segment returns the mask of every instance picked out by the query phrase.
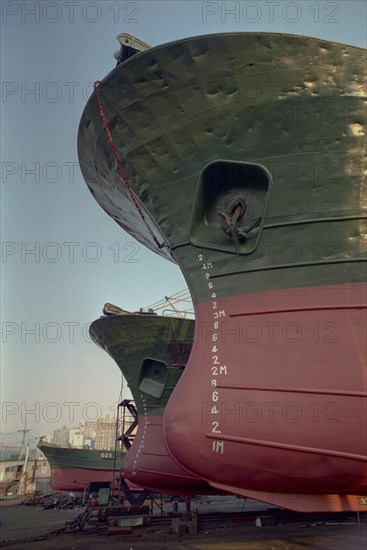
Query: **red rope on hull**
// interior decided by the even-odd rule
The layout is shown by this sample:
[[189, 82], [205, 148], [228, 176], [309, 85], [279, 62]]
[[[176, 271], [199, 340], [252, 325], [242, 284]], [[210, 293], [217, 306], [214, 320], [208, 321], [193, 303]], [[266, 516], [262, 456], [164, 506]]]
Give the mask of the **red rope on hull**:
[[113, 140], [108, 124], [104, 109], [99, 91], [99, 87], [100, 81], [94, 81], [94, 91], [96, 95], [99, 107], [100, 114], [102, 119], [107, 137], [110, 144], [110, 147], [118, 166], [118, 171], [127, 188], [130, 195], [141, 217], [153, 239], [159, 249], [166, 247], [166, 243], [160, 243], [157, 238], [148, 224], [143, 212], [140, 207], [136, 199], [133, 191], [129, 183], [129, 181], [123, 167], [122, 163], [115, 146]]

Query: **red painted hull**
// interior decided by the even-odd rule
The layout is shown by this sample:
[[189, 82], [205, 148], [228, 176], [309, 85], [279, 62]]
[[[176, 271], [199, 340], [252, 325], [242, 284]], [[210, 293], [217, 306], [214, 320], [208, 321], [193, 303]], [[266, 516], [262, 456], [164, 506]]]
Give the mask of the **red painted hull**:
[[167, 406], [164, 418], [165, 439], [170, 452], [184, 466], [216, 487], [242, 494], [265, 492], [269, 493], [362, 495], [367, 493], [366, 386], [366, 289], [364, 284], [346, 284], [324, 287], [294, 288], [227, 297], [197, 305], [194, 345], [186, 369]]
[[[114, 471], [109, 469], [103, 470], [99, 469], [75, 468], [62, 468], [64, 469], [53, 468], [51, 471], [51, 488], [57, 491], [70, 491], [81, 492], [85, 490], [91, 482], [96, 482], [113, 482]], [[140, 491], [143, 489], [132, 482], [126, 481], [131, 491]], [[117, 481], [115, 483], [114, 489], [118, 488]], [[115, 472], [115, 476], [118, 476], [119, 472]]]
[[51, 474], [51, 488], [58, 491], [77, 491], [75, 492], [83, 491], [92, 482], [112, 482], [113, 478], [113, 471], [109, 470], [93, 470], [77, 468], [70, 468], [66, 469], [52, 469]]
[[172, 495], [180, 495], [191, 496], [200, 492], [207, 494], [213, 491], [207, 483], [180, 466], [171, 456], [168, 452], [164, 441], [162, 425], [163, 418], [159, 415], [141, 416], [139, 418], [139, 429], [132, 446], [129, 450], [124, 461], [123, 470], [125, 478], [155, 492]]

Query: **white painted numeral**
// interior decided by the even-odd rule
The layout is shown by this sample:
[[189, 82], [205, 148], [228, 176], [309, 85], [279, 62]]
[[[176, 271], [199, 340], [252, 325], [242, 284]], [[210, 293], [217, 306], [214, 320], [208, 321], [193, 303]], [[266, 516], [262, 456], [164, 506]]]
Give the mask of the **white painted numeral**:
[[224, 441], [218, 441], [214, 440], [213, 442], [212, 449], [213, 451], [218, 453], [218, 452], [222, 454], [224, 453]]
[[212, 433], [216, 433], [220, 434], [221, 432], [222, 431], [218, 429], [219, 425], [219, 422], [215, 421], [212, 421]]

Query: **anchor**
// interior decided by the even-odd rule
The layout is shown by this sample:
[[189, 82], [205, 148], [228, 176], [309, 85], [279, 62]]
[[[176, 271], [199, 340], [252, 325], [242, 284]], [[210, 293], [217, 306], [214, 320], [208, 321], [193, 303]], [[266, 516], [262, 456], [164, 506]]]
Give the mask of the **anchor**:
[[224, 212], [218, 212], [221, 227], [225, 234], [237, 243], [246, 242], [250, 236], [247, 234], [260, 224], [261, 216], [256, 217], [248, 224], [242, 227], [238, 227], [238, 223], [245, 213], [246, 211], [246, 202], [237, 195], [228, 202], [225, 208]]

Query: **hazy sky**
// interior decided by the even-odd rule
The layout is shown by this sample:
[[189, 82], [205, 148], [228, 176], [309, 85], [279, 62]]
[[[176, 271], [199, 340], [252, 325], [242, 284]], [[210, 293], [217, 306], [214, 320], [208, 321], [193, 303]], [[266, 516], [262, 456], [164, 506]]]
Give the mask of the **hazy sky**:
[[[120, 385], [120, 371], [110, 358], [88, 340], [87, 325], [101, 314], [106, 300], [131, 310], [147, 305], [186, 287], [178, 267], [145, 250], [102, 211], [89, 192], [78, 167], [76, 144], [78, 125], [86, 101], [92, 91], [93, 81], [103, 78], [115, 65], [114, 52], [120, 48], [115, 37], [122, 32], [133, 34], [153, 46], [184, 37], [220, 32], [268, 31], [308, 35], [366, 47], [366, 5], [365, 1], [254, 1], [232, 2], [170, 1], [2, 1], [1, 10], [1, 318], [2, 339], [1, 364], [2, 433], [10, 433], [22, 428], [26, 417], [32, 436], [50, 433], [58, 426], [95, 418], [97, 414], [114, 413], [111, 407], [118, 397]], [[5, 437], [3, 442], [17, 441], [16, 437]]]

